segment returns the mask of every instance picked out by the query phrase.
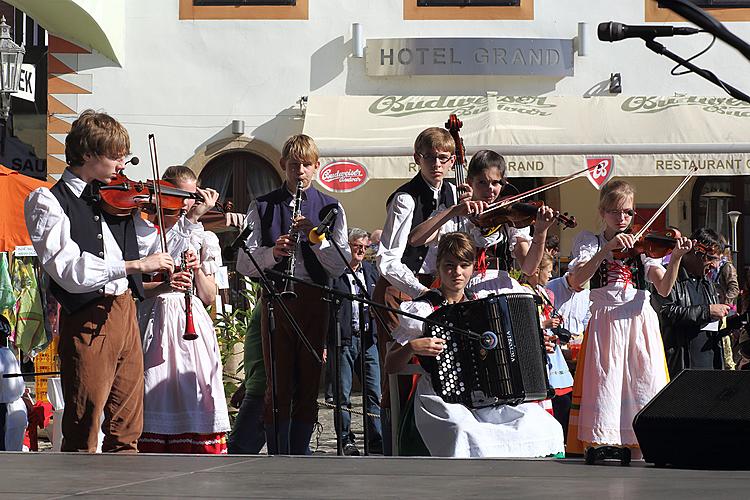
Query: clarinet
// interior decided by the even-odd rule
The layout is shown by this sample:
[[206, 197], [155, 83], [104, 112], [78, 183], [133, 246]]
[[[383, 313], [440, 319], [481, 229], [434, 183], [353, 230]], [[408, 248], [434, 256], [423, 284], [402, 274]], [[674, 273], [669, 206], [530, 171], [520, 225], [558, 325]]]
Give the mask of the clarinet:
[[[303, 183], [300, 179], [297, 183], [294, 199], [293, 210], [291, 217], [289, 237], [292, 242], [292, 249], [286, 261], [285, 275], [294, 276], [294, 272], [296, 261], [296, 254], [300, 239], [300, 231], [294, 228], [295, 221], [301, 214], [301, 207], [303, 188]], [[294, 299], [298, 297], [294, 289], [294, 282], [288, 279], [284, 281], [284, 286], [280, 296], [286, 299]]]
[[[192, 305], [192, 285], [191, 288], [184, 291], [185, 300], [186, 322], [185, 330], [183, 336], [183, 340], [194, 340], [198, 338], [198, 335], [195, 330], [193, 318]], [[181, 256], [182, 260], [182, 271], [189, 271], [186, 264], [188, 250], [183, 251]], [[191, 283], [192, 281], [192, 272], [191, 274]]]

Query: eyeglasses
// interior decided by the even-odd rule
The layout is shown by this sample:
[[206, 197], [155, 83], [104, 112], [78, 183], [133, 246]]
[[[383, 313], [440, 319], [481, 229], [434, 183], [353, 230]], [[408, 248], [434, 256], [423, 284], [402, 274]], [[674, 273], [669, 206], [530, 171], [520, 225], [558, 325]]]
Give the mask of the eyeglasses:
[[635, 215], [635, 211], [632, 209], [614, 209], [610, 210], [606, 210], [605, 212], [609, 215], [614, 216], [621, 216], [632, 217]]
[[353, 252], [354, 251], [358, 251], [356, 250], [365, 251], [368, 247], [368, 245], [356, 244], [351, 244], [350, 242], [350, 246]]
[[455, 155], [440, 155], [436, 156], [432, 155], [425, 155], [420, 153], [418, 156], [429, 163], [434, 163], [436, 159], [442, 165], [448, 163]]

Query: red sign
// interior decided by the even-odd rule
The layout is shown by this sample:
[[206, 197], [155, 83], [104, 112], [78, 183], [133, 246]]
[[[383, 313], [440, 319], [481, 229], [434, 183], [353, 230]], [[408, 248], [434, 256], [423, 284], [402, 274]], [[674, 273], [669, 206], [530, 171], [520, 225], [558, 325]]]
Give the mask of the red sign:
[[592, 157], [590, 158], [586, 158], [586, 165], [588, 168], [588, 173], [587, 177], [597, 190], [600, 190], [603, 185], [608, 181], [613, 172], [614, 162], [613, 157]]
[[327, 189], [334, 192], [349, 192], [357, 189], [366, 183], [368, 179], [368, 173], [366, 168], [361, 164], [352, 160], [339, 160], [327, 164], [318, 171], [318, 182]]

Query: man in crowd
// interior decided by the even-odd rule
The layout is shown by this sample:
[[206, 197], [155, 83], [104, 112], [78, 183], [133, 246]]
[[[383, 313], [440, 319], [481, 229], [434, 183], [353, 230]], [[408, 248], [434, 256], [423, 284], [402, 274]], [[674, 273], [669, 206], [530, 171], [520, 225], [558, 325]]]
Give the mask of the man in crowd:
[[[373, 453], [382, 453], [382, 433], [380, 421], [380, 371], [375, 324], [370, 314], [369, 306], [364, 305], [364, 321], [360, 322], [360, 303], [344, 299], [339, 310], [339, 319], [341, 327], [342, 347], [339, 359], [341, 375], [341, 403], [343, 407], [341, 429], [338, 434], [342, 442], [344, 455], [359, 455], [359, 451], [354, 442], [355, 436], [351, 429], [351, 414], [345, 409], [350, 407], [350, 402], [353, 374], [357, 374], [363, 388], [363, 399], [366, 403], [366, 412], [379, 417], [368, 417], [369, 437], [369, 450]], [[334, 281], [334, 288], [344, 292], [358, 295], [361, 291], [369, 300], [375, 287], [377, 272], [373, 264], [364, 260], [369, 243], [367, 232], [358, 228], [349, 228], [349, 244], [352, 256], [350, 264], [360, 282], [365, 285], [366, 290], [360, 290], [358, 283], [348, 270]], [[335, 352], [335, 338], [330, 338], [329, 343], [329, 357]], [[361, 358], [365, 356], [365, 374], [361, 374]]]
[[674, 377], [684, 369], [723, 369], [723, 354], [722, 343], [718, 334], [719, 320], [728, 315], [729, 305], [717, 303], [718, 295], [712, 283], [707, 277], [710, 271], [720, 263], [722, 247], [718, 234], [711, 229], [701, 228], [692, 234], [690, 238], [697, 243], [692, 250], [683, 256], [677, 279], [669, 296], [663, 297], [657, 293], [651, 293], [651, 302], [659, 317], [670, 378]]

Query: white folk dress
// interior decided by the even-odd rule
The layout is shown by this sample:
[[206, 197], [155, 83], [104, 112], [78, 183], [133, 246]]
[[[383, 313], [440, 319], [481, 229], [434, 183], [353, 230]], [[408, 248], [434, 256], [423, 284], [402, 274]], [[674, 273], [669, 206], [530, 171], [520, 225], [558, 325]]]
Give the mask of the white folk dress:
[[[195, 340], [182, 339], [186, 322], [184, 293], [168, 292], [147, 300], [140, 305], [140, 321], [143, 338], [145, 381], [144, 414], [144, 433], [172, 435], [185, 433], [212, 434], [226, 432], [230, 429], [226, 399], [224, 392], [221, 358], [213, 323], [200, 299], [192, 294], [192, 308], [195, 330], [199, 337]], [[198, 230], [192, 232], [190, 237], [172, 245], [169, 250], [176, 262], [181, 262], [180, 255], [188, 246], [198, 253], [204, 273], [210, 275], [215, 273], [221, 265], [221, 252], [216, 235], [209, 231]]]
[[[479, 409], [470, 409], [460, 404], [447, 403], [435, 393], [429, 375], [420, 376], [414, 399], [414, 410], [416, 425], [424, 442], [432, 456], [447, 457], [504, 457], [509, 458], [542, 457], [558, 454], [564, 451], [563, 431], [559, 423], [537, 403], [524, 403], [516, 406], [504, 405]], [[402, 316], [399, 327], [393, 332], [393, 338], [404, 346], [408, 341], [422, 336], [423, 322]], [[432, 305], [423, 301], [406, 301], [400, 306], [403, 311], [426, 317], [434, 311]]]
[[[578, 367], [583, 376], [577, 374], [573, 397], [580, 393], [580, 406], [577, 423], [577, 439], [583, 443], [637, 446], [637, 440], [631, 425], [637, 412], [657, 394], [668, 382], [663, 345], [657, 316], [650, 303], [650, 292], [635, 288], [629, 269], [609, 254], [605, 260], [611, 264], [606, 286], [590, 290], [591, 314], [584, 341], [584, 364]], [[604, 236], [585, 231], [578, 235], [573, 245], [573, 259], [568, 267], [572, 270], [589, 261], [607, 241]], [[660, 261], [641, 256], [646, 276], [652, 267], [661, 267]]]

